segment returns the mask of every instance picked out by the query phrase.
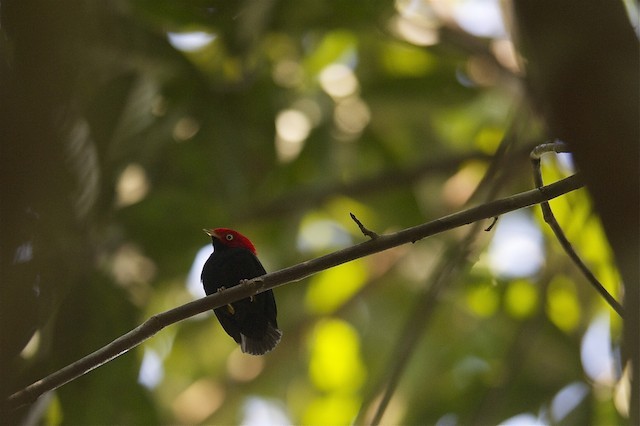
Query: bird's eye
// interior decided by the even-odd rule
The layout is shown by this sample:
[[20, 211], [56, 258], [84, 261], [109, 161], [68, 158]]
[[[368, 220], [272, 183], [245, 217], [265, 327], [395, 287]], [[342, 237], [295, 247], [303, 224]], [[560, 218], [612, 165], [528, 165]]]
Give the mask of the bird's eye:
[[232, 234], [228, 234], [227, 233], [226, 238], [228, 241], [232, 241], [234, 237]]

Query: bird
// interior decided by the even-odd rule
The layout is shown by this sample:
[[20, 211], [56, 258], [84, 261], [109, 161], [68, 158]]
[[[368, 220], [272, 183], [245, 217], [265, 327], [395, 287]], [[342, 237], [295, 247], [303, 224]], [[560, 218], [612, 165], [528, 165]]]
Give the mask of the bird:
[[[272, 290], [268, 290], [213, 310], [223, 328], [240, 346], [242, 352], [254, 355], [262, 355], [274, 349], [281, 339], [282, 333], [277, 324], [277, 310], [275, 298]], [[266, 271], [257, 257], [255, 246], [248, 238], [236, 231], [227, 228], [203, 229], [203, 231], [211, 237], [214, 250], [205, 263], [202, 271], [201, 278], [205, 293], [209, 295], [237, 285], [243, 280], [247, 280], [264, 275]]]

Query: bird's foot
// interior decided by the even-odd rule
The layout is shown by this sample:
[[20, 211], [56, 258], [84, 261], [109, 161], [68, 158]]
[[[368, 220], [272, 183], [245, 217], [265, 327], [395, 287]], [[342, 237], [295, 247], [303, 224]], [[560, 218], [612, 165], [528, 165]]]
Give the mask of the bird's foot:
[[[233, 304], [228, 304], [226, 307], [230, 315], [234, 315], [235, 313], [235, 308], [231, 305]], [[218, 293], [222, 292], [222, 291], [226, 290], [226, 287], [222, 286], [215, 291]]]

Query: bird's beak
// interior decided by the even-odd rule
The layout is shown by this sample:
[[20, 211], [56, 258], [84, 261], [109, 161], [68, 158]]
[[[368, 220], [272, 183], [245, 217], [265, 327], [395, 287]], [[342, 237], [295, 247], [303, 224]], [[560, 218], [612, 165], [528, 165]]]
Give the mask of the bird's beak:
[[204, 232], [209, 236], [213, 238], [221, 239], [218, 233], [216, 233], [214, 229], [203, 229]]

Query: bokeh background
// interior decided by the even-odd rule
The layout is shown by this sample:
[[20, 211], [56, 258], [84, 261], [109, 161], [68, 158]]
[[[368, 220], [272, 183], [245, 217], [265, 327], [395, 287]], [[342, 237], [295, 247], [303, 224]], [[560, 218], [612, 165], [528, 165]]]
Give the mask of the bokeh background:
[[[366, 240], [349, 215], [350, 211], [377, 233], [391, 232], [533, 187], [528, 153], [532, 146], [554, 137], [527, 97], [523, 61], [512, 41], [510, 12], [494, 0], [424, 1], [262, 1], [170, 0], [66, 1], [1, 1], [0, 77], [2, 190], [1, 377], [2, 398], [114, 340], [152, 315], [203, 296], [198, 274], [212, 247], [202, 228], [230, 226], [251, 238], [269, 272]], [[629, 374], [621, 360], [621, 320], [606, 306], [564, 254], [535, 207], [504, 215], [488, 233], [489, 222], [453, 231], [352, 262], [275, 290], [284, 340], [264, 358], [243, 355], [209, 312], [165, 329], [139, 347], [10, 415], [5, 420], [30, 424], [347, 424], [372, 419], [390, 371], [403, 371], [382, 418], [383, 424], [623, 424], [629, 413]], [[559, 221], [581, 255], [615, 298], [622, 298], [619, 273], [588, 193], [583, 189], [551, 202]], [[550, 183], [576, 171], [571, 155], [550, 156], [543, 163], [544, 180]], [[626, 2], [629, 23], [637, 19], [637, 5]]]

